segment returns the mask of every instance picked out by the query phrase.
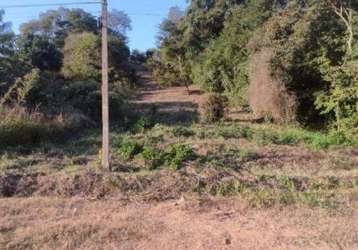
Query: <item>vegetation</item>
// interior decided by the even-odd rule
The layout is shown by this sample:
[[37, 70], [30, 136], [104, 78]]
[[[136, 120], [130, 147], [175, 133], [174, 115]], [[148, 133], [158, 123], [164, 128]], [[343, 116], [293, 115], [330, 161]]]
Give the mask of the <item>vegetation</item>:
[[324, 128], [350, 136], [357, 136], [357, 68], [357, 33], [358, 7], [355, 1], [336, 0], [324, 1], [300, 1], [296, 0], [282, 1], [251, 0], [247, 1], [212, 1], [192, 0], [186, 12], [177, 20], [170, 16], [162, 22], [159, 40], [160, 45], [148, 62], [152, 68], [153, 74], [160, 83], [175, 84], [186, 82], [197, 84], [207, 91], [226, 95], [232, 105], [244, 107], [250, 105], [257, 118], [265, 118], [281, 123], [299, 123], [304, 126], [314, 128]]
[[[79, 180], [81, 184], [80, 188], [96, 193], [97, 187], [105, 195], [109, 195], [113, 192], [130, 192], [137, 197], [150, 192], [153, 198], [158, 191], [164, 200], [167, 195], [177, 197], [183, 192], [207, 194], [218, 196], [236, 196], [247, 201], [250, 206], [263, 208], [267, 207], [286, 206], [320, 207], [326, 209], [333, 209], [357, 198], [356, 158], [353, 151], [346, 149], [350, 146], [357, 146], [358, 142], [351, 142], [336, 135], [327, 136], [319, 133], [310, 133], [302, 129], [265, 125], [250, 126], [232, 122], [213, 125], [195, 124], [187, 128], [191, 133], [178, 137], [176, 133], [179, 127], [157, 125], [143, 132], [134, 134], [129, 131], [116, 131], [112, 133], [113, 140], [112, 169], [116, 171], [104, 177], [102, 172], [98, 172], [97, 148], [99, 144], [98, 131], [91, 131], [81, 136], [74, 142], [66, 142], [61, 146], [57, 144], [43, 144], [35, 150], [32, 146], [2, 149], [0, 168], [0, 176], [24, 176], [35, 179], [22, 187], [25, 190], [13, 192], [30, 192], [37, 189], [26, 185], [34, 185], [36, 178], [50, 178], [51, 185], [42, 188], [42, 190], [49, 188], [46, 192], [74, 192], [67, 188], [75, 188]], [[64, 174], [69, 176], [65, 184], [62, 179], [55, 180]], [[160, 140], [148, 139], [162, 136]], [[96, 182], [96, 186], [90, 186], [91, 181]], [[88, 178], [95, 178], [88, 183]], [[62, 185], [70, 185], [64, 189]], [[26, 155], [22, 152], [32, 152]]]
[[[11, 30], [10, 23], [2, 22], [4, 12], [0, 12], [0, 37], [1, 41], [0, 52], [1, 59], [0, 86], [0, 104], [1, 114], [7, 118], [1, 121], [0, 130], [1, 145], [20, 144], [33, 144], [33, 142], [48, 141], [47, 131], [53, 135], [53, 127], [68, 134], [75, 132], [66, 125], [76, 123], [74, 127], [95, 127], [100, 119], [100, 52], [100, 45], [98, 21], [94, 16], [80, 9], [70, 9], [61, 8], [42, 13], [38, 20], [34, 20], [22, 25], [20, 35], [15, 35]], [[135, 73], [129, 62], [130, 53], [126, 41], [125, 32], [130, 26], [130, 21], [124, 13], [113, 10], [110, 15], [110, 76], [111, 85], [110, 98], [112, 121], [121, 123], [125, 120], [124, 111], [126, 104], [125, 93], [135, 85]], [[13, 139], [11, 144], [7, 138], [11, 135], [20, 139]]]
[[226, 97], [219, 94], [210, 94], [207, 99], [203, 105], [203, 112], [202, 110], [203, 121], [211, 123], [213, 122], [217, 122], [224, 118], [227, 106], [227, 101]]
[[[212, 249], [265, 248], [357, 248], [357, 224], [354, 219], [358, 209], [358, 34], [358, 1], [341, 0], [190, 0], [186, 11], [174, 6], [160, 26], [158, 48], [142, 52], [129, 49], [125, 32], [131, 28], [129, 17], [123, 12], [112, 10], [109, 17], [110, 143], [110, 169], [101, 168], [101, 109], [100, 20], [83, 10], [61, 8], [45, 12], [36, 19], [22, 25], [19, 34], [13, 34], [10, 23], [3, 22], [4, 11], [0, 12], [0, 249], [54, 248], [59, 249], [100, 249], [118, 246], [134, 250], [143, 246], [156, 249], [164, 245], [174, 249], [188, 245]], [[244, 233], [237, 237], [238, 224]], [[185, 222], [172, 220], [184, 216]], [[264, 244], [256, 240], [261, 237], [265, 239]]]
[[[114, 140], [112, 148], [114, 170], [134, 172], [168, 171], [186, 173], [192, 166], [197, 171], [218, 171], [231, 181], [221, 180], [191, 188], [196, 191], [222, 195], [237, 194], [254, 199], [272, 199], [267, 203], [285, 202], [289, 204], [302, 202], [316, 193], [307, 187], [304, 192], [292, 188], [297, 176], [284, 174], [255, 173], [253, 179], [258, 181], [254, 184], [235, 178], [242, 167], [258, 166], [264, 148], [279, 148], [284, 146], [306, 150], [311, 154], [334, 151], [335, 147], [342, 148], [357, 147], [357, 59], [356, 39], [357, 5], [351, 1], [267, 1], [261, 0], [239, 1], [211, 1], [193, 0], [186, 11], [173, 7], [160, 27], [158, 49], [142, 53], [136, 50], [131, 53], [127, 45], [126, 31], [130, 28], [130, 20], [125, 13], [114, 10], [110, 13], [109, 31], [110, 87], [110, 105]], [[22, 171], [21, 163], [27, 166], [28, 161], [15, 162], [19, 149], [31, 152], [40, 151], [50, 155], [60, 147], [59, 154], [67, 157], [60, 169], [75, 172], [83, 165], [88, 164], [95, 168], [98, 164], [99, 135], [97, 129], [101, 120], [100, 99], [100, 30], [96, 18], [83, 10], [62, 8], [46, 12], [37, 19], [23, 24], [19, 35], [13, 34], [9, 23], [2, 22], [4, 13], [0, 12], [0, 148], [4, 162], [2, 169], [3, 173]], [[142, 105], [127, 100], [137, 84], [135, 70], [145, 62], [161, 85], [180, 85], [197, 84], [205, 93], [205, 99], [179, 111], [175, 103], [154, 103]], [[257, 121], [274, 121], [282, 125], [229, 122], [226, 115], [233, 107], [245, 112], [250, 105]], [[200, 109], [203, 123], [181, 121], [181, 112], [188, 113], [189, 108]], [[255, 185], [268, 180], [275, 182], [277, 191], [266, 185]], [[317, 129], [309, 130], [301, 125]], [[245, 142], [249, 148], [241, 147]], [[77, 135], [80, 130], [85, 135]]]

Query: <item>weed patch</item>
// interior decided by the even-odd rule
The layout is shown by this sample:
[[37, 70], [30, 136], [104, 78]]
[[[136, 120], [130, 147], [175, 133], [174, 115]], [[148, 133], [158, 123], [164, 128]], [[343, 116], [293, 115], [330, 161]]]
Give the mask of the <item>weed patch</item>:
[[144, 147], [143, 151], [141, 152], [141, 156], [144, 160], [146, 168], [148, 168], [149, 170], [153, 170], [156, 169], [161, 166], [164, 162], [164, 157], [163, 153], [159, 150], [154, 148], [148, 147]]
[[334, 146], [358, 146], [358, 141], [354, 138], [347, 138], [344, 134], [340, 133], [330, 133], [326, 134], [318, 132], [314, 132], [299, 128], [283, 128], [280, 130], [276, 130], [269, 128], [252, 128], [245, 126], [241, 126], [233, 125], [231, 126], [221, 127], [216, 127], [217, 131], [217, 136], [222, 137], [226, 139], [233, 138], [237, 139], [242, 138], [255, 142], [259, 145], [269, 145], [273, 144], [280, 145], [297, 145], [301, 144], [305, 145], [310, 148], [318, 150], [331, 148], [329, 147]]
[[175, 170], [179, 170], [183, 165], [184, 162], [188, 160], [192, 160], [195, 158], [195, 154], [192, 148], [187, 145], [175, 144], [171, 146], [166, 154], [165, 159], [165, 163], [171, 168]]
[[250, 140], [252, 139], [253, 133], [252, 129], [246, 126], [231, 126], [227, 127], [219, 128], [218, 129], [217, 135], [226, 139], [231, 138], [235, 138], [237, 139], [242, 138]]
[[132, 133], [143, 133], [148, 129], [150, 129], [154, 127], [155, 123], [153, 118], [149, 116], [146, 116], [139, 118], [134, 124], [131, 128]]
[[133, 158], [134, 156], [139, 154], [142, 150], [142, 146], [136, 142], [134, 141], [127, 140], [123, 140], [122, 142], [121, 140], [119, 147], [117, 151], [118, 155], [120, 155], [124, 160], [128, 160]]

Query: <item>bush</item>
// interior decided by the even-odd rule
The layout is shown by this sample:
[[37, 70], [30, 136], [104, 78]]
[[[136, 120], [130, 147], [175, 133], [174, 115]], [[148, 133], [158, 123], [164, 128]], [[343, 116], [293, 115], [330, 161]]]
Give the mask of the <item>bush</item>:
[[178, 79], [180, 79], [180, 75], [178, 70], [173, 66], [167, 63], [162, 63], [159, 59], [160, 56], [155, 53], [155, 55], [153, 55], [147, 59], [146, 66], [151, 70], [152, 76], [159, 85], [167, 87], [168, 86], [173, 86], [180, 85]]
[[145, 166], [150, 170], [152, 170], [156, 169], [162, 165], [164, 161], [162, 152], [161, 152], [157, 149], [149, 147], [145, 147], [142, 152], [141, 155], [145, 162]]
[[118, 154], [126, 160], [132, 159], [135, 155], [139, 154], [142, 150], [142, 146], [135, 142], [127, 140], [123, 140], [120, 144], [120, 145], [117, 152], [118, 152]]
[[277, 144], [288, 145], [295, 145], [299, 143], [300, 141], [304, 141], [306, 137], [305, 136], [305, 135], [298, 132], [298, 131], [289, 130], [281, 133], [277, 136], [276, 142]]
[[135, 133], [143, 133], [146, 129], [150, 129], [151, 128], [155, 125], [153, 120], [152, 117], [145, 116], [140, 118], [139, 118], [132, 127], [132, 132]]
[[187, 145], [183, 145], [177, 144], [171, 146], [167, 154], [166, 155], [166, 163], [167, 165], [175, 170], [179, 170], [183, 165], [185, 161], [193, 159], [195, 156], [193, 149], [189, 146]]
[[100, 42], [98, 38], [95, 34], [87, 32], [82, 33], [78, 33], [70, 34], [65, 40], [64, 53], [63, 68], [62, 70], [65, 77], [71, 79], [75, 78], [80, 79], [98, 79], [100, 75], [99, 68], [99, 64], [100, 60], [98, 47]]
[[40, 143], [42, 141], [48, 136], [46, 127], [29, 121], [13, 121], [8, 123], [0, 125], [0, 147], [19, 146], [33, 146]]
[[333, 133], [326, 135], [316, 134], [311, 137], [309, 141], [309, 145], [315, 149], [327, 149], [331, 146], [346, 144], [350, 144], [350, 140], [349, 140], [341, 133]]
[[266, 49], [251, 56], [250, 69], [250, 82], [248, 94], [250, 106], [253, 111], [255, 116], [257, 119], [262, 118], [268, 119], [280, 123], [292, 122], [296, 120], [296, 98], [287, 89], [278, 74], [272, 74], [270, 67], [270, 62], [272, 55], [272, 51]]
[[49, 141], [54, 142], [63, 141], [66, 137], [66, 130], [69, 133], [74, 132], [75, 128], [74, 124], [68, 124], [65, 120], [55, 119], [49, 120], [42, 114], [38, 112], [30, 112], [22, 107], [17, 106], [12, 108], [0, 108], [0, 147], [27, 146], [35, 146], [39, 143]]
[[228, 101], [226, 97], [222, 95], [218, 94], [211, 94], [207, 99], [203, 105], [202, 110], [203, 121], [206, 122], [210, 123], [217, 122], [224, 118], [226, 109], [228, 104]]

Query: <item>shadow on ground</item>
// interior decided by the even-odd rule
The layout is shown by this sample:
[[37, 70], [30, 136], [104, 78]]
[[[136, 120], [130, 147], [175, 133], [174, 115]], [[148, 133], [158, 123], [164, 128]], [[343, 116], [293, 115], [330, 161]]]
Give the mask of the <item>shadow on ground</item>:
[[189, 125], [198, 122], [199, 120], [198, 104], [190, 102], [166, 102], [146, 103], [143, 102], [139, 103], [133, 103], [133, 109], [137, 110], [138, 115], [151, 115], [155, 122], [160, 124], [172, 126], [170, 125]]

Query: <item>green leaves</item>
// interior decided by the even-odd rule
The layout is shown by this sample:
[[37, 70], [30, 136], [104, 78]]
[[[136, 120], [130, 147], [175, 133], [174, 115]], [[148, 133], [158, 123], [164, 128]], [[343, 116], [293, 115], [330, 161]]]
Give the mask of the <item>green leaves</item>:
[[68, 78], [83, 79], [98, 78], [100, 74], [99, 70], [100, 68], [99, 61], [100, 63], [99, 46], [99, 37], [92, 33], [81, 33], [79, 34], [71, 34], [66, 38], [65, 42], [64, 53], [63, 72], [64, 76]]
[[321, 91], [317, 96], [315, 103], [316, 107], [321, 110], [323, 114], [328, 114], [332, 112], [335, 114], [335, 125], [339, 132], [344, 132], [350, 135], [358, 136], [358, 131], [357, 127], [358, 123], [358, 61], [348, 61], [343, 65], [336, 67], [332, 67], [325, 76], [325, 78], [330, 84], [328, 91]]

